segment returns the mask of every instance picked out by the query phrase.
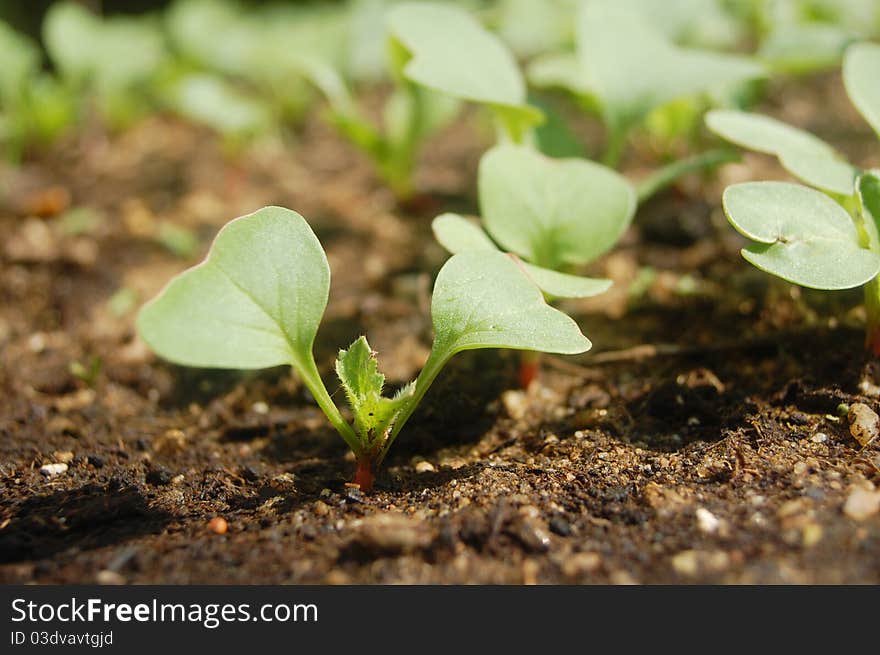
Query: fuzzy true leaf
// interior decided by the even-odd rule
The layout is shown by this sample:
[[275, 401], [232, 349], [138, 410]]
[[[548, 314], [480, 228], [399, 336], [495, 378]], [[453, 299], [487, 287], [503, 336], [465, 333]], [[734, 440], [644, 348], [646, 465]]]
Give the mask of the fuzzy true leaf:
[[407, 401], [411, 393], [411, 387], [406, 387], [393, 398], [386, 398], [381, 395], [385, 379], [383, 374], [378, 372], [376, 359], [365, 337], [361, 336], [346, 350], [341, 350], [336, 363], [336, 372], [344, 387], [349, 404], [353, 411], [355, 431], [366, 446], [382, 442], [387, 434], [403, 404]]
[[799, 185], [780, 182], [752, 182], [730, 186], [724, 192], [723, 203], [728, 219], [741, 234], [757, 242], [742, 251], [744, 258], [760, 269], [802, 286], [820, 289], [841, 289], [859, 286], [874, 278], [880, 270], [880, 256], [861, 246], [857, 229], [847, 212], [839, 205], [821, 192]]
[[848, 48], [845, 54], [843, 68], [843, 76], [848, 96], [865, 119], [880, 137], [880, 45], [869, 43], [858, 43]]
[[708, 113], [705, 120], [708, 127], [721, 137], [742, 147], [758, 152], [776, 156], [786, 170], [806, 183], [823, 190], [844, 195], [852, 195], [854, 181], [857, 171], [840, 157], [832, 147], [814, 135], [767, 116], [734, 110], [713, 110]]
[[327, 302], [330, 274], [324, 251], [306, 221], [298, 213], [279, 207], [268, 207], [228, 223], [218, 234], [206, 259], [200, 264], [175, 277], [157, 297], [142, 309], [138, 322], [139, 333], [155, 352], [167, 360], [190, 366], [251, 369], [311, 361], [312, 345]]
[[604, 0], [582, 4], [577, 26], [578, 54], [588, 80], [601, 100], [607, 122], [619, 130], [639, 121], [653, 109], [675, 99], [762, 77], [766, 73], [761, 66], [746, 57], [680, 48], [655, 29], [639, 14]]
[[636, 194], [628, 181], [613, 170], [587, 160], [575, 159], [551, 159], [525, 147], [508, 145], [494, 148], [482, 157], [479, 169], [479, 191], [481, 208], [487, 231], [501, 245], [532, 263], [554, 269], [570, 264], [583, 264], [591, 261], [611, 248], [627, 228], [636, 208]]
[[[547, 295], [563, 298], [578, 298], [589, 297], [603, 293], [612, 285], [611, 280], [585, 277], [562, 273], [521, 261], [519, 264], [535, 284]], [[432, 228], [439, 243], [453, 254], [469, 251], [500, 251], [480, 227], [459, 215], [448, 213], [435, 218], [432, 224]]]
[[546, 304], [541, 293], [509, 255], [484, 251], [468, 251], [453, 256], [440, 271], [435, 284], [432, 300], [432, 315], [435, 337], [432, 359], [444, 361], [459, 351], [482, 348], [509, 348], [568, 354], [583, 353], [592, 346], [571, 318]]
[[527, 104], [525, 83], [512, 55], [499, 39], [485, 29], [465, 11], [457, 7], [427, 2], [411, 2], [396, 6], [389, 12], [388, 23], [391, 34], [412, 56], [404, 67], [404, 75], [414, 82], [458, 98], [491, 106], [501, 115], [503, 122], [513, 122], [515, 131], [522, 132], [542, 121], [541, 112]]

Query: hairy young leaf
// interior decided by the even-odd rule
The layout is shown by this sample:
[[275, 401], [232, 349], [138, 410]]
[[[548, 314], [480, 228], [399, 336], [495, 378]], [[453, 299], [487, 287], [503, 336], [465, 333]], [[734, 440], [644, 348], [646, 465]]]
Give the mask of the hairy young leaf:
[[362, 336], [346, 350], [341, 350], [336, 363], [336, 372], [344, 387], [349, 404], [353, 411], [355, 431], [367, 447], [383, 442], [401, 409], [412, 395], [412, 386], [408, 385], [392, 398], [382, 397], [382, 391], [385, 379], [384, 375], [378, 372], [375, 354], [370, 348], [366, 338]]
[[776, 156], [787, 171], [810, 185], [823, 190], [843, 195], [852, 195], [856, 169], [842, 159], [832, 147], [814, 135], [767, 116], [735, 110], [714, 110], [707, 113], [705, 120], [709, 129], [726, 140], [742, 147], [762, 153]]
[[606, 121], [616, 131], [622, 130], [645, 117], [652, 109], [677, 98], [693, 95], [763, 77], [765, 73], [763, 67], [746, 57], [680, 48], [655, 29], [640, 15], [606, 0], [582, 3], [577, 25], [577, 45], [580, 62], [602, 103]]
[[880, 256], [861, 246], [857, 229], [848, 213], [839, 205], [821, 192], [799, 185], [781, 182], [750, 182], [727, 187], [723, 196], [724, 210], [731, 224], [743, 235], [757, 242], [742, 250], [743, 257], [760, 269], [802, 286], [830, 290], [857, 287], [873, 279], [880, 270]]
[[880, 137], [880, 45], [865, 42], [850, 46], [845, 53], [843, 67], [843, 77], [848, 96], [865, 119]]
[[312, 361], [312, 345], [327, 302], [330, 274], [324, 251], [308, 224], [298, 213], [279, 207], [268, 207], [228, 223], [218, 234], [206, 259], [200, 264], [180, 274], [169, 283], [159, 296], [142, 309], [138, 321], [139, 333], [156, 353], [168, 360], [188, 366], [252, 369], [288, 364], [302, 365]]
[[[520, 265], [532, 281], [545, 293], [551, 296], [562, 298], [583, 298], [601, 294], [608, 290], [612, 284], [611, 280], [578, 276], [562, 273], [534, 265], [524, 261], [518, 261]], [[449, 213], [438, 216], [432, 223], [432, 228], [439, 243], [453, 254], [469, 251], [498, 251], [497, 247], [479, 226], [459, 215]]]
[[453, 256], [442, 268], [435, 283], [432, 301], [432, 315], [435, 337], [431, 359], [444, 362], [455, 353], [465, 350], [483, 348], [508, 348], [576, 355], [589, 349], [591, 344], [571, 318], [546, 304], [540, 291], [510, 256], [486, 251], [467, 251]]
[[590, 262], [611, 248], [627, 228], [635, 212], [636, 198], [634, 190], [627, 180], [614, 171], [591, 161], [578, 159], [551, 159], [525, 147], [509, 145], [494, 147], [482, 157], [479, 169], [479, 185], [480, 205], [487, 231], [499, 244], [534, 264], [553, 269]]
[[497, 38], [486, 30], [463, 9], [438, 3], [424, 2], [409, 2], [393, 7], [388, 16], [388, 23], [391, 34], [412, 56], [403, 68], [404, 76], [416, 83], [458, 98], [491, 106], [512, 132], [520, 135], [543, 119], [541, 112], [527, 104], [525, 84], [513, 56]]

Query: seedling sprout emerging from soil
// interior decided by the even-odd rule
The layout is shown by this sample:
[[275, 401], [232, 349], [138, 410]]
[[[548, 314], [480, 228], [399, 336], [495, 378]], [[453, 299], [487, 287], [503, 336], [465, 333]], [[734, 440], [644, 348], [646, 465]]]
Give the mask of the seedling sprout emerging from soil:
[[[577, 276], [572, 271], [592, 261], [612, 248], [630, 224], [636, 208], [636, 194], [629, 182], [616, 172], [601, 165], [584, 159], [550, 159], [527, 146], [501, 145], [490, 150], [481, 159], [478, 178], [480, 209], [485, 230], [460, 215], [447, 213], [437, 217], [432, 226], [437, 240], [451, 253], [510, 251], [527, 274], [548, 298], [582, 298], [604, 293], [611, 285], [611, 280]], [[525, 353], [520, 373], [520, 384], [526, 388], [537, 372], [537, 359]]]
[[[867, 325], [866, 348], [876, 356], [880, 356], [880, 241], [880, 171], [862, 171], [847, 162], [830, 146], [813, 135], [766, 116], [727, 110], [709, 112], [705, 120], [709, 128], [727, 140], [755, 151], [774, 155], [788, 172], [814, 188], [783, 182], [749, 182], [730, 186], [724, 191], [723, 204], [728, 220], [740, 233], [756, 242], [742, 250], [743, 257], [759, 268], [800, 286], [826, 290], [848, 289], [864, 285]], [[849, 47], [844, 56], [843, 77], [848, 96], [875, 132], [880, 133], [880, 45], [861, 43]]]
[[378, 129], [360, 112], [340, 74], [325, 62], [303, 58], [302, 69], [330, 102], [333, 122], [341, 133], [372, 158], [381, 175], [400, 200], [408, 200], [415, 192], [411, 179], [416, 155], [425, 139], [452, 119], [459, 110], [461, 101], [478, 103], [491, 109], [501, 140], [519, 142], [526, 139], [532, 128], [544, 120], [542, 112], [526, 102], [526, 85], [512, 54], [500, 40], [480, 25], [478, 21], [461, 8], [430, 2], [415, 2], [396, 5], [387, 14], [388, 56], [395, 87], [384, 109], [384, 129]]
[[[581, 3], [576, 20], [576, 53], [549, 54], [534, 60], [529, 69], [529, 79], [537, 87], [562, 87], [578, 98], [583, 106], [601, 117], [606, 129], [606, 142], [602, 160], [607, 166], [618, 167], [631, 131], [661, 108], [678, 109], [680, 113], [700, 115], [704, 106], [698, 103], [696, 111], [687, 101], [727, 92], [753, 80], [763, 78], [766, 72], [760, 64], [747, 57], [679, 46], [628, 4], [606, 0]], [[643, 201], [685, 173], [711, 168], [731, 159], [730, 152], [714, 150], [676, 161], [654, 173], [639, 189], [639, 200]]]
[[324, 251], [305, 219], [294, 211], [278, 207], [267, 207], [231, 222], [220, 231], [205, 261], [175, 277], [140, 313], [137, 326], [142, 337], [160, 357], [187, 366], [244, 369], [256, 369], [288, 364], [296, 370], [324, 413], [358, 459], [355, 481], [365, 490], [371, 488], [375, 472], [387, 454], [389, 448], [445, 364], [459, 351], [484, 348], [508, 348], [566, 354], [584, 353], [592, 345], [570, 317], [546, 304], [540, 291], [511, 257], [499, 252], [468, 251], [454, 256], [442, 267], [435, 282], [431, 309], [434, 333], [432, 350], [418, 378], [390, 397], [382, 396], [384, 376], [379, 372], [375, 355], [363, 336], [340, 353], [335, 367], [355, 419], [350, 425], [335, 404], [321, 379], [313, 354], [313, 344], [329, 297], [330, 271]]

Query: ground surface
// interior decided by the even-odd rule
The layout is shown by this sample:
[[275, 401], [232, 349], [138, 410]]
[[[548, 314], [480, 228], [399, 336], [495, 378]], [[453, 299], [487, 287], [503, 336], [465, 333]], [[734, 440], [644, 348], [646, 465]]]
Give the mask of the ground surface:
[[[457, 357], [402, 435], [371, 495], [346, 486], [355, 464], [299, 384], [284, 370], [247, 374], [179, 369], [156, 360], [132, 333], [135, 310], [173, 274], [197, 261], [222, 223], [266, 204], [286, 205], [305, 214], [327, 249], [334, 277], [328, 314], [318, 338], [319, 361], [328, 373], [335, 351], [365, 331], [392, 385], [414, 377], [428, 352], [430, 283], [445, 255], [430, 239], [429, 220], [440, 210], [474, 211], [473, 171], [488, 138], [472, 121], [460, 123], [438, 138], [419, 166], [419, 183], [433, 198], [408, 211], [398, 210], [362, 160], [314, 118], [288, 149], [261, 147], [236, 160], [224, 155], [214, 138], [188, 126], [158, 118], [114, 138], [90, 130], [17, 170], [3, 168], [0, 269], [0, 581], [8, 583], [130, 582], [135, 583], [622, 583], [697, 582], [880, 583], [880, 512], [855, 518], [843, 508], [854, 491], [880, 485], [880, 446], [856, 443], [838, 406], [859, 401], [880, 410], [880, 369], [863, 355], [858, 292], [832, 296], [801, 292], [751, 269], [737, 254], [740, 243], [716, 208], [724, 183], [780, 174], [769, 160], [751, 156], [711, 180], [691, 179], [646, 206], [620, 248], [592, 269], [615, 279], [615, 289], [601, 298], [567, 305], [596, 346], [583, 358], [544, 358], [542, 377], [526, 392], [515, 390], [516, 355], [490, 352]], [[772, 91], [766, 110], [816, 130], [864, 165], [878, 165], [880, 154], [845, 103], [838, 78]], [[200, 238], [200, 249], [190, 258], [175, 256], [157, 242], [165, 224], [183, 226]], [[76, 220], [55, 215], [66, 205], [91, 209]], [[67, 471], [49, 478], [40, 469], [50, 463], [67, 463]]]

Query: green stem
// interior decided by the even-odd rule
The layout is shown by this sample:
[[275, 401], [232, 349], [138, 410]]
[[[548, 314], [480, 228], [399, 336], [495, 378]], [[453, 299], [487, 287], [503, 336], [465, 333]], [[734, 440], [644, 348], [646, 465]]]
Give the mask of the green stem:
[[880, 357], [880, 281], [876, 277], [864, 286], [864, 295], [867, 321], [866, 322], [866, 335], [865, 346], [868, 351], [876, 357]]
[[435, 347], [432, 351], [424, 367], [417, 378], [413, 394], [402, 408], [386, 441], [383, 445], [376, 459], [377, 466], [382, 463], [387, 453], [397, 436], [419, 404], [427, 391], [449, 359], [451, 354], [440, 355], [435, 342]]
[[658, 169], [645, 178], [637, 187], [638, 203], [642, 204], [655, 194], [669, 186], [685, 174], [702, 170], [709, 170], [722, 164], [738, 160], [739, 156], [737, 152], [726, 148], [718, 148], [684, 159], [673, 162]]
[[619, 127], [609, 127], [607, 142], [602, 159], [602, 163], [609, 168], [617, 168], [620, 163], [626, 142], [627, 130]]
[[351, 426], [342, 415], [327, 391], [313, 357], [310, 352], [306, 359], [297, 359], [293, 364], [303, 381], [330, 422], [357, 457], [362, 454], [363, 448], [361, 443]]

